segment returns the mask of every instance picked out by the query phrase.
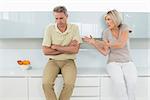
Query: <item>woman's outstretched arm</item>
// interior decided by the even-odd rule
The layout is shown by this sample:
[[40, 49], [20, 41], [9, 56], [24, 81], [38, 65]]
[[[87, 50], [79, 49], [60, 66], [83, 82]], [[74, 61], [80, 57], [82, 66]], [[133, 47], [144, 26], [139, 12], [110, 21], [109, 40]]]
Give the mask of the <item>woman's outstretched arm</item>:
[[83, 41], [84, 41], [89, 44], [94, 46], [99, 52], [105, 56], [109, 53], [109, 48], [106, 43], [105, 41], [96, 40], [91, 37], [90, 38], [85, 36], [83, 39]]

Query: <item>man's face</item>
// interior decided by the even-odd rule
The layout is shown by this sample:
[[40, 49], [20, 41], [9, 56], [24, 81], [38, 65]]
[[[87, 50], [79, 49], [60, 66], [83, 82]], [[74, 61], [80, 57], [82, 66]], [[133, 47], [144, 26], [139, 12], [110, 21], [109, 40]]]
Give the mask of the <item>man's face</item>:
[[67, 18], [69, 17], [62, 12], [59, 13], [55, 12], [54, 11], [55, 21], [56, 22], [58, 27], [59, 27], [63, 26], [67, 24]]

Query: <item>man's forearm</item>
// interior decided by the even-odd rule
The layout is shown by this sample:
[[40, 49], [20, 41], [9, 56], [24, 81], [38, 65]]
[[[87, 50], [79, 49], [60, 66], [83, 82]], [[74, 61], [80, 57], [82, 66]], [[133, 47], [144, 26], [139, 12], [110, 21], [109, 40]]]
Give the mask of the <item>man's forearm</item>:
[[51, 46], [51, 48], [57, 50], [62, 53], [71, 54], [76, 54], [79, 50], [80, 44], [77, 42], [79, 41], [73, 40], [69, 43], [70, 44], [66, 46], [56, 45], [55, 44]]
[[72, 54], [77, 53], [78, 52], [78, 48], [77, 48], [73, 46], [68, 46], [64, 47], [66, 46], [60, 46], [62, 47], [58, 47], [57, 50], [61, 52]]
[[56, 50], [52, 52], [48, 52], [44, 55], [57, 55], [62, 54], [60, 51]]
[[45, 55], [58, 55], [63, 53], [59, 51], [51, 48], [49, 47], [43, 47], [43, 51]]
[[71, 46], [63, 46], [57, 45], [53, 45], [52, 48], [57, 50], [62, 53], [74, 54], [78, 52], [79, 48], [79, 45], [77, 46], [78, 45], [74, 46], [69, 45]]

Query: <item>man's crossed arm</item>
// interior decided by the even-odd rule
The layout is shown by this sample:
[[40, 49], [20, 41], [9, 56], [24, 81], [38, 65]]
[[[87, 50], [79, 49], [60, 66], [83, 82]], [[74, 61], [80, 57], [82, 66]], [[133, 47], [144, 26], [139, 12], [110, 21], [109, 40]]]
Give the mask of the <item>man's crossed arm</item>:
[[68, 46], [64, 46], [58, 45], [53, 44], [53, 45], [49, 47], [43, 46], [43, 51], [45, 55], [53, 55], [66, 54], [64, 53], [69, 54], [74, 54], [78, 52], [80, 47], [80, 43], [79, 45], [78, 41], [74, 40], [72, 40]]

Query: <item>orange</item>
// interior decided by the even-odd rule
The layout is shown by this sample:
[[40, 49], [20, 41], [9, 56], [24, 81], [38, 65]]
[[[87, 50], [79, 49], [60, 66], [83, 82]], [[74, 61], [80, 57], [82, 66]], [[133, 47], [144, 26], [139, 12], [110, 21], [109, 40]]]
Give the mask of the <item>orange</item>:
[[24, 60], [23, 63], [23, 65], [29, 65], [30, 63], [30, 61], [28, 60]]

